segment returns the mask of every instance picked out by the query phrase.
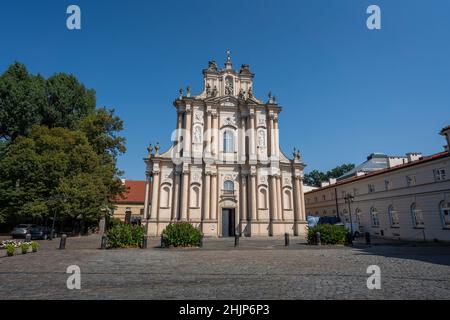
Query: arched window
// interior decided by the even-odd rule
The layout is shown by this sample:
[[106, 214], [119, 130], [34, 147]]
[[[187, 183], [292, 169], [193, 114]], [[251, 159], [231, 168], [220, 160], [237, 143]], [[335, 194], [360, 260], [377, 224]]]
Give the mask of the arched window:
[[225, 180], [227, 181], [224, 181], [224, 193], [226, 193], [230, 194], [234, 193], [234, 185], [233, 181], [229, 180]]
[[355, 210], [355, 214], [356, 220], [355, 222], [360, 225], [361, 223], [361, 214], [362, 214], [360, 209], [359, 208]]
[[378, 212], [376, 208], [372, 207], [370, 213], [371, 211], [371, 216], [372, 226], [374, 227], [378, 227], [380, 225]]
[[262, 209], [267, 209], [268, 205], [267, 204], [267, 190], [264, 188], [260, 188], [259, 195], [259, 208]]
[[166, 185], [163, 185], [161, 190], [160, 205], [161, 208], [169, 208], [170, 206], [170, 195], [171, 191], [170, 186]]
[[190, 203], [190, 207], [197, 208], [200, 206], [200, 191], [199, 187], [195, 185], [191, 189]]
[[289, 210], [293, 209], [292, 208], [292, 201], [291, 192], [288, 188], [287, 190], [285, 190], [283, 195], [284, 209]]
[[397, 212], [392, 205], [390, 207], [389, 205], [388, 212], [391, 226], [393, 227], [397, 227], [399, 224], [399, 217]]
[[444, 229], [445, 228], [450, 228], [450, 203], [442, 201], [440, 205], [440, 209], [441, 217]]
[[230, 153], [234, 152], [234, 135], [232, 131], [228, 130], [225, 130], [223, 136], [223, 152], [226, 153]]
[[414, 203], [411, 206], [411, 211], [413, 222], [413, 226], [417, 228], [423, 228], [424, 226], [423, 212], [421, 208], [421, 207]]
[[348, 213], [346, 209], [344, 209], [342, 213], [343, 217], [344, 217], [344, 221], [347, 223], [350, 221]]

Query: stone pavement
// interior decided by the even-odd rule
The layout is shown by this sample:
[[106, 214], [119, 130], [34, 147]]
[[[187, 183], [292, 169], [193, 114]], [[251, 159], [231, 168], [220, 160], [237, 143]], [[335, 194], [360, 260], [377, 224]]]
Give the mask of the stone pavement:
[[[100, 238], [95, 236], [68, 238], [66, 251], [57, 250], [59, 239], [51, 241], [41, 241], [41, 251], [7, 258], [0, 252], [0, 300], [7, 299], [450, 299], [450, 246], [427, 246], [381, 245], [369, 247], [359, 243], [355, 247], [335, 246], [307, 246], [299, 239], [291, 238], [291, 247], [284, 247], [282, 238], [260, 239], [241, 238], [239, 247], [234, 249], [234, 239], [206, 239], [203, 248], [172, 249], [158, 249], [159, 239], [151, 239], [149, 249], [99, 250]], [[68, 276], [65, 272], [68, 265], [78, 265], [81, 269], [81, 290], [67, 290], [66, 283]], [[381, 290], [369, 290], [365, 284], [368, 276], [366, 272], [368, 265], [378, 265], [381, 269]]]

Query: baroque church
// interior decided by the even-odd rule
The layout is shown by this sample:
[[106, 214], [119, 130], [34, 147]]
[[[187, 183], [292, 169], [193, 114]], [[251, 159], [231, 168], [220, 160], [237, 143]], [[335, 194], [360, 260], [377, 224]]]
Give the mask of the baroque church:
[[274, 96], [270, 93], [266, 103], [253, 96], [253, 75], [248, 65], [242, 65], [239, 71], [234, 71], [229, 50], [224, 67], [220, 70], [215, 61], [210, 61], [207, 69], [203, 69], [204, 87], [200, 94], [191, 96], [190, 88], [181, 92], [173, 104], [177, 115], [176, 128], [172, 135], [172, 146], [168, 151], [160, 153], [160, 146], [149, 146], [147, 156], [144, 160], [147, 168], [146, 173], [144, 212], [144, 223], [150, 236], [160, 235], [168, 224], [178, 221], [187, 221], [200, 228], [205, 236], [272, 236], [287, 233], [304, 237], [306, 233], [305, 208], [302, 179], [304, 166], [299, 151], [294, 149], [293, 158], [289, 159], [280, 149], [278, 120], [282, 108], [278, 105]]

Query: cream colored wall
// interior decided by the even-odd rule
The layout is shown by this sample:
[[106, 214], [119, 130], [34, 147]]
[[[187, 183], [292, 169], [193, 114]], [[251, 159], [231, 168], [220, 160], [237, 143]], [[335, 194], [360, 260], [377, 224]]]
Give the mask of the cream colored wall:
[[[339, 212], [342, 216], [344, 209], [348, 211], [348, 204], [345, 204], [342, 192], [349, 193], [356, 196], [351, 206], [354, 221], [356, 208], [361, 210], [364, 230], [376, 235], [381, 235], [382, 230], [385, 237], [420, 240], [424, 239], [431, 240], [436, 239], [450, 241], [450, 229], [444, 229], [441, 220], [439, 205], [441, 201], [450, 202], [450, 158], [444, 158], [383, 174], [342, 185], [337, 187]], [[335, 188], [331, 188], [305, 193], [306, 214], [321, 215], [326, 210], [329, 216], [330, 210], [336, 210], [335, 200], [331, 196]], [[423, 211], [425, 229], [418, 229], [414, 225], [410, 206], [414, 203], [420, 205]], [[389, 219], [388, 209], [391, 204], [399, 214], [399, 227], [391, 227]], [[370, 211], [372, 206], [376, 208], [379, 214], [380, 227], [371, 226]], [[446, 172], [446, 181], [435, 181], [434, 169], [444, 168]], [[407, 187], [406, 175], [416, 175], [416, 185]], [[368, 194], [368, 184], [374, 184], [375, 192]], [[385, 189], [385, 180], [391, 181], [389, 190]], [[357, 196], [354, 192], [354, 188], [358, 190]], [[322, 195], [327, 196], [324, 202]], [[314, 201], [317, 196], [317, 202]]]
[[145, 209], [144, 208], [144, 204], [140, 205], [132, 204], [116, 204], [115, 207], [113, 214], [113, 217], [121, 219], [123, 221], [125, 220], [125, 216], [127, 208], [130, 208], [131, 212], [133, 216], [137, 216], [141, 215], [141, 210]]

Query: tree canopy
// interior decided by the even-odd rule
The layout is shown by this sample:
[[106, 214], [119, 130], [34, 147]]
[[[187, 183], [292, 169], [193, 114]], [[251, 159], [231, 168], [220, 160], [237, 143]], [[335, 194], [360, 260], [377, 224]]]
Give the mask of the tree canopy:
[[117, 134], [123, 129], [123, 121], [113, 113], [115, 109], [97, 108], [95, 90], [87, 89], [72, 75], [58, 73], [46, 79], [39, 75], [31, 75], [23, 64], [15, 62], [0, 77], [0, 223], [10, 216], [47, 218], [56, 209], [67, 218], [94, 221], [104, 208], [111, 207], [111, 200], [124, 192], [124, 187], [119, 178], [123, 173], [116, 168], [117, 157], [126, 151], [124, 138]]
[[355, 166], [354, 164], [343, 164], [341, 165], [336, 167], [330, 170], [325, 173], [317, 170], [314, 170], [309, 173], [304, 175], [304, 183], [311, 186], [320, 187], [322, 181], [327, 181], [331, 178], [337, 178], [341, 176], [347, 172], [353, 169]]

